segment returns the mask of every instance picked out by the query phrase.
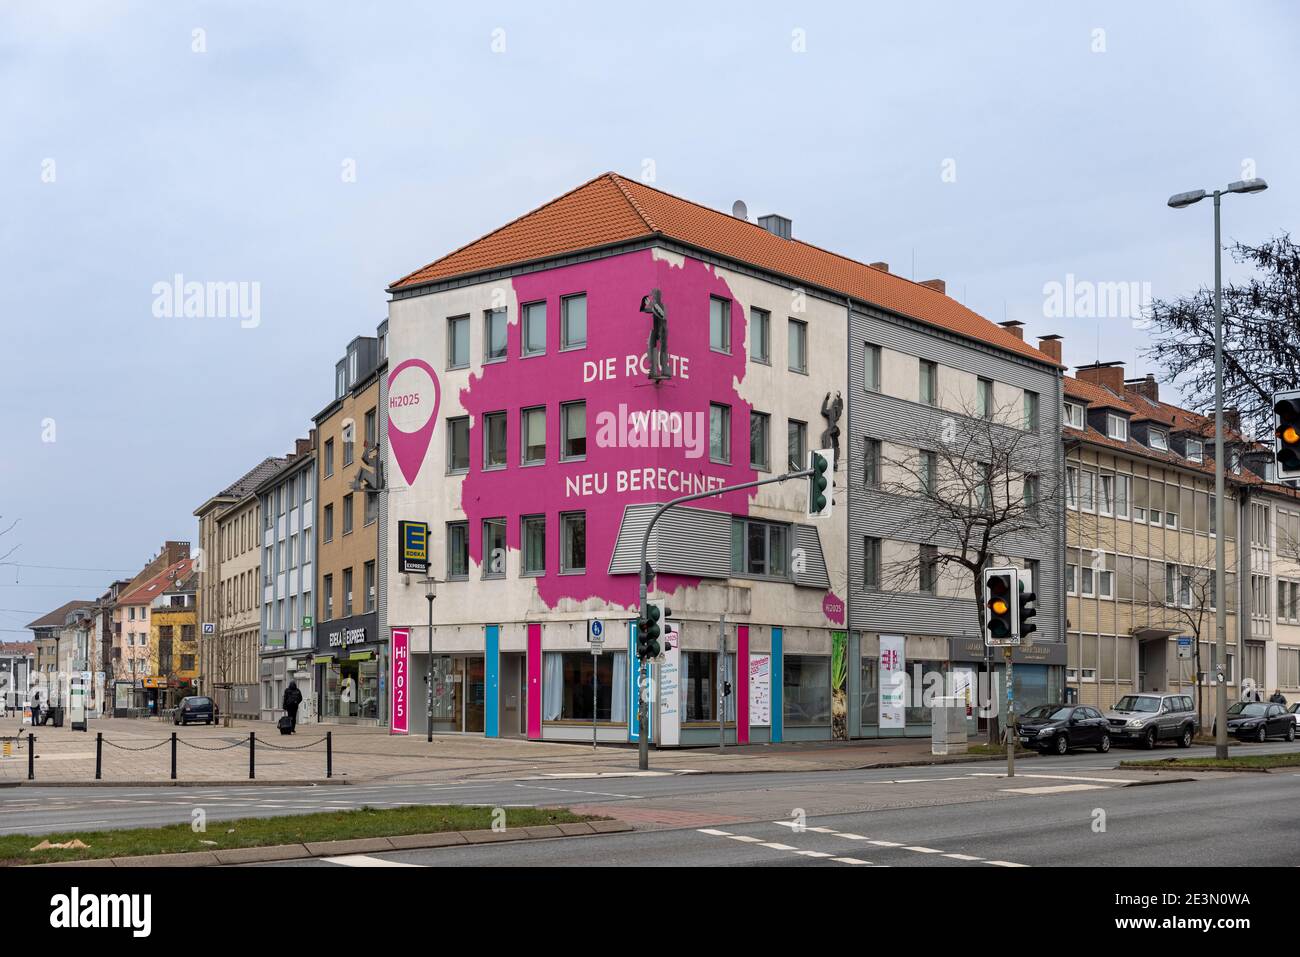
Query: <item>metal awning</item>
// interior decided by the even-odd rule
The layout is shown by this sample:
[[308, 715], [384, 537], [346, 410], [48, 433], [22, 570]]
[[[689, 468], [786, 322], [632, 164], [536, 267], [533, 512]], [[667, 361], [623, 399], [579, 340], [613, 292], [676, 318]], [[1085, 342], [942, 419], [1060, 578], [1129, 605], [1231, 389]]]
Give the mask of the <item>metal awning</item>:
[[1132, 636], [1140, 640], [1145, 640], [1166, 639], [1181, 634], [1180, 630], [1149, 627], [1135, 628], [1131, 631]]

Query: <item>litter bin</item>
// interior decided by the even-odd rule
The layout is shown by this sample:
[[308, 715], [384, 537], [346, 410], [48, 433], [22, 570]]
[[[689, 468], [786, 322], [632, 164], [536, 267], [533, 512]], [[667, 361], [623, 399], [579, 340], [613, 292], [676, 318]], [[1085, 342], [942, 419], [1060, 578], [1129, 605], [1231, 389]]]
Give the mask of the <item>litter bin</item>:
[[60, 706], [55, 706], [49, 710], [49, 721], [57, 728], [63, 727], [64, 721], [64, 707]]

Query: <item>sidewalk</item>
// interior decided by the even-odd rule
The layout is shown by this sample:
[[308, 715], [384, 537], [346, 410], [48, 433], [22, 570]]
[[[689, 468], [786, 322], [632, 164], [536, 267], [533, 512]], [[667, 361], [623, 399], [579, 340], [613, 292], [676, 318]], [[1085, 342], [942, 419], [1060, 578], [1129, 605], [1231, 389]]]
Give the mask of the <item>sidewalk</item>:
[[[231, 728], [199, 726], [177, 728], [154, 719], [108, 719], [91, 722], [89, 733], [54, 727], [20, 728], [14, 719], [0, 720], [0, 737], [22, 732], [25, 747], [0, 760], [0, 785], [27, 782], [28, 758], [25, 744], [28, 731], [36, 735], [35, 783], [94, 782], [96, 732], [103, 734], [102, 781], [120, 784], [169, 781], [172, 731], [177, 732], [177, 780], [188, 782], [249, 780], [249, 733], [254, 731], [256, 781], [325, 780], [325, 733], [332, 732], [333, 780], [348, 782], [391, 781], [434, 782], [520, 778], [541, 775], [617, 775], [638, 772], [636, 747], [603, 745], [593, 752], [591, 745], [452, 735], [435, 736], [431, 744], [422, 736], [391, 735], [383, 728], [303, 724], [294, 736], [281, 736], [270, 722], [235, 722]], [[929, 739], [889, 739], [846, 742], [816, 742], [650, 751], [651, 771], [709, 773], [815, 771], [974, 760], [974, 756], [933, 757]]]

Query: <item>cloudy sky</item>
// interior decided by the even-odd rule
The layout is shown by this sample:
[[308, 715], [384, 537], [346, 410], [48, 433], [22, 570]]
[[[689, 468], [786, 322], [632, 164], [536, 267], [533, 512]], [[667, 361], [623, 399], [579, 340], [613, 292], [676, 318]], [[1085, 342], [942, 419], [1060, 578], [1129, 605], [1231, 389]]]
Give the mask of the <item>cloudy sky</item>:
[[[920, 3], [830, 4], [797, 3], [513, 4], [3, 0], [0, 4], [0, 422], [0, 530], [0, 553], [19, 546], [0, 571], [0, 638], [23, 639], [22, 625], [71, 598], [94, 598], [114, 574], [132, 575], [166, 538], [195, 538], [194, 508], [268, 454], [284, 454], [330, 398], [333, 366], [352, 336], [371, 333], [385, 315], [388, 282], [607, 169], [723, 210], [744, 198], [752, 216], [776, 211], [792, 218], [797, 237], [918, 279], [944, 277], [949, 292], [993, 320], [1021, 319], [1030, 335], [1063, 334], [1068, 364], [1120, 359], [1140, 375], [1145, 334], [1124, 316], [1045, 316], [1048, 283], [1130, 283], [1158, 298], [1186, 294], [1213, 276], [1210, 206], [1174, 212], [1164, 205], [1171, 193], [1258, 175], [1271, 181], [1268, 193], [1225, 199], [1225, 239], [1257, 240], [1300, 223], [1300, 135], [1294, 122], [1300, 13], [1293, 5]], [[158, 316], [154, 286], [179, 274], [188, 281], [258, 283], [257, 320]]]

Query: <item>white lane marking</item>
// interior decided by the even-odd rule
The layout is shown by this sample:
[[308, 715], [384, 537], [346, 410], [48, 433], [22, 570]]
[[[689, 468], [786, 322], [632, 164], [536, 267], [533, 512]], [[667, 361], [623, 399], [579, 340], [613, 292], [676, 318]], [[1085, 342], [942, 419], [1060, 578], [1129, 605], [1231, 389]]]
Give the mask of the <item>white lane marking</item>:
[[930, 854], [940, 854], [944, 852], [939, 850], [921, 846], [904, 846], [903, 849], [919, 853]]
[[1029, 865], [1011, 862], [996, 860], [991, 860], [986, 863], [994, 866], [1011, 867], [1015, 868], [1028, 867]]
[[969, 862], [982, 860], [982, 858], [974, 856], [956, 853], [945, 853], [943, 856], [945, 857]]
[[515, 787], [524, 787], [539, 790], [556, 792], [629, 799], [633, 799], [639, 796], [633, 795], [572, 789], [544, 787], [539, 785], [530, 785], [516, 784]]
[[879, 846], [886, 847], [891, 847], [891, 848], [904, 846], [901, 843], [878, 840], [868, 840], [868, 843]]
[[747, 843], [761, 843], [763, 839], [744, 835], [732, 834], [728, 835], [731, 839]]
[[840, 863], [855, 865], [870, 865], [871, 862], [849, 857], [836, 857], [831, 859]]
[[807, 831], [815, 833], [832, 834], [836, 833], [833, 829], [824, 827], [806, 827]]
[[700, 833], [716, 836], [732, 836], [731, 832], [728, 832], [721, 830], [709, 828], [704, 828], [702, 829], [698, 829]]
[[1014, 793], [1030, 795], [1038, 795], [1055, 794], [1102, 789], [1110, 789], [1103, 785], [1089, 784], [1075, 784], [1071, 785], [1042, 786], [1022, 788], [1004, 788], [999, 790], [1003, 793]]
[[[1034, 773], [1020, 773], [1017, 777], [1037, 779], [1059, 780], [1102, 783], [1107, 784], [1126, 784], [1137, 783], [1136, 779], [1107, 778], [1072, 775], [1043, 774]], [[992, 773], [982, 772], [971, 775], [977, 777], [1006, 778], [1006, 773]]]
[[419, 867], [420, 865], [402, 862], [384, 860], [370, 856], [357, 854], [335, 857], [326, 857], [321, 859], [327, 862], [348, 867]]
[[797, 849], [789, 845], [775, 842], [761, 842], [759, 846], [767, 847], [771, 849], [787, 851], [793, 851]]
[[882, 783], [903, 784], [928, 783], [934, 782], [957, 781], [963, 781], [968, 780], [969, 775], [961, 775], [963, 776], [901, 779], [888, 780]]
[[[61, 833], [64, 829], [79, 828], [89, 825], [109, 823], [109, 819], [101, 819], [99, 820], [64, 822], [58, 822], [59, 831], [54, 833]], [[32, 825], [26, 825], [0, 827], [0, 831], [30, 831]]]
[[810, 850], [797, 850], [795, 853], [800, 856], [804, 856], [814, 858], [829, 858], [833, 856], [829, 853]]
[[836, 832], [836, 836], [846, 839], [859, 841], [866, 840], [864, 836], [852, 833], [844, 832]]

